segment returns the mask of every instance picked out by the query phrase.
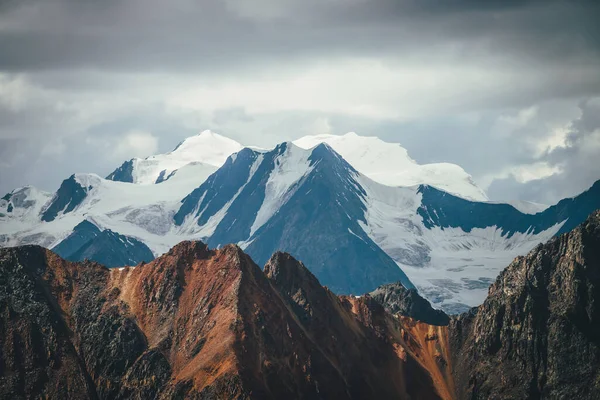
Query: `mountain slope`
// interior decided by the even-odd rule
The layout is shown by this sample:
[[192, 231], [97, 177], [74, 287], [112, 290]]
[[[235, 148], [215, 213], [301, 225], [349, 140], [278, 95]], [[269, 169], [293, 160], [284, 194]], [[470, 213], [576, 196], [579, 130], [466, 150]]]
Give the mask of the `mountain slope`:
[[443, 311], [439, 310], [433, 309], [428, 301], [419, 295], [416, 289], [408, 289], [398, 282], [380, 286], [375, 290], [369, 294], [374, 300], [383, 305], [386, 310], [390, 313], [410, 317], [418, 321], [421, 321], [431, 325], [442, 326], [448, 325], [450, 319]]
[[[172, 231], [173, 227], [173, 216], [180, 206], [180, 200], [197, 186], [199, 177], [204, 170], [204, 166], [192, 163], [181, 168], [167, 180], [155, 185], [138, 185], [107, 180], [93, 174], [75, 174], [63, 182], [57, 192], [34, 210], [23, 213], [18, 209], [1, 217], [0, 238], [4, 238], [4, 246], [24, 244], [38, 244], [53, 248], [70, 235], [78, 224], [85, 220], [89, 220], [101, 230], [108, 230], [143, 242], [156, 254], [162, 254], [174, 245], [185, 238]], [[6, 200], [1, 200], [0, 208]]]
[[[587, 192], [536, 213], [523, 213], [510, 205], [468, 200], [429, 185], [399, 187], [381, 184], [361, 173], [329, 146], [312, 137], [317, 145], [307, 150], [290, 143], [284, 143], [269, 151], [246, 148], [228, 157], [220, 168], [193, 159], [215, 160], [230, 151], [200, 146], [221, 141], [217, 135], [206, 132], [185, 141], [174, 152], [153, 158], [170, 163], [188, 163], [173, 170], [152, 167], [158, 183], [136, 184], [103, 179], [94, 174], [76, 174], [66, 179], [54, 195], [45, 194], [30, 187], [18, 190], [0, 200], [0, 246], [39, 244], [52, 249], [68, 238], [82, 221], [89, 221], [99, 229], [142, 243], [157, 257], [182, 240], [202, 239], [214, 248], [236, 242], [262, 265], [276, 250], [286, 251], [303, 260], [323, 283], [338, 293], [366, 293], [385, 283], [401, 281], [408, 287], [414, 286], [433, 306], [454, 314], [480, 304], [498, 273], [516, 256], [525, 254], [538, 244], [577, 225], [593, 210], [600, 207], [600, 181]], [[362, 162], [361, 167], [375, 172], [388, 157], [392, 166], [414, 165], [401, 147], [372, 138], [344, 135], [329, 138]], [[138, 246], [119, 246], [120, 257], [128, 263], [148, 259], [135, 252]], [[92, 251], [92, 258], [101, 257], [102, 251]], [[120, 173], [129, 175], [127, 166]]]
[[67, 260], [72, 261], [83, 261], [87, 259], [96, 261], [108, 267], [121, 267], [129, 265], [135, 265], [141, 262], [147, 262], [152, 261], [154, 257], [150, 249], [143, 243], [135, 239], [120, 235], [110, 230], [101, 230], [89, 221], [85, 220], [76, 226], [71, 234], [52, 249], [56, 253]]
[[[6, 246], [12, 244], [12, 235], [17, 232], [23, 230], [31, 229], [31, 227], [41, 222], [40, 216], [45, 206], [53, 197], [53, 194], [41, 191], [34, 187], [30, 186], [26, 186], [14, 190], [4, 195], [0, 200], [0, 246]], [[22, 237], [21, 244], [25, 244], [34, 243], [47, 246], [51, 243], [44, 242], [43, 238], [34, 235]]]
[[[500, 274], [483, 305], [452, 319], [447, 326], [433, 326], [405, 316], [403, 306], [394, 316], [370, 296], [337, 296], [320, 284], [315, 275], [287, 253], [275, 253], [262, 270], [238, 247], [232, 244], [215, 251], [200, 242], [183, 242], [154, 261], [131, 268], [109, 270], [93, 262], [71, 263], [38, 246], [0, 249], [0, 395], [4, 398], [66, 398], [99, 399], [153, 398], [240, 398], [358, 399], [369, 398], [470, 399], [558, 398], [597, 399], [600, 395], [600, 308], [600, 211], [596, 211], [584, 224], [517, 259]], [[382, 303], [393, 308], [400, 298], [387, 296]], [[410, 301], [424, 302], [415, 293]]]

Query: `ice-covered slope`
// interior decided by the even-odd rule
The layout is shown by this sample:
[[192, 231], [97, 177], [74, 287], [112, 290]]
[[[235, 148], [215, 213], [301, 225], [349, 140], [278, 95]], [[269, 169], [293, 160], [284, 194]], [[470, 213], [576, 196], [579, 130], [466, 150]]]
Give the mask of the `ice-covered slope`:
[[[461, 312], [484, 301], [489, 286], [500, 272], [515, 256], [527, 253], [536, 245], [546, 241], [559, 231], [562, 223], [550, 218], [543, 222], [538, 219], [524, 220], [525, 215], [507, 204], [492, 205], [487, 203], [470, 202], [430, 187], [419, 186], [403, 188], [381, 186], [364, 176], [357, 179], [366, 192], [366, 222], [360, 224], [365, 231], [402, 269], [416, 286], [423, 297], [427, 298], [434, 306], [442, 308], [449, 313]], [[462, 202], [466, 214], [474, 213], [474, 220], [469, 225], [468, 217], [459, 217], [457, 226], [451, 226], [445, 221], [439, 219], [431, 222], [427, 213], [443, 216], [446, 210], [453, 215], [452, 202]], [[468, 209], [468, 204], [491, 205], [480, 212]], [[509, 208], [515, 220], [502, 213], [503, 208]], [[432, 201], [434, 196], [440, 196], [448, 203]], [[536, 231], [532, 226], [539, 221], [540, 229]]]
[[[21, 188], [16, 189], [5, 195], [0, 200], [0, 246], [7, 246], [14, 243], [13, 238], [14, 233], [20, 231], [30, 229], [34, 226], [40, 223], [40, 215], [43, 208], [53, 195], [47, 192], [41, 191], [34, 187], [30, 186], [26, 186]], [[40, 244], [35, 236], [34, 237], [24, 238], [23, 242], [18, 244], [27, 244], [31, 243]]]
[[175, 171], [191, 163], [204, 165], [204, 169], [210, 172], [204, 178], [221, 166], [229, 156], [243, 148], [241, 144], [231, 139], [206, 130], [195, 136], [190, 137], [181, 142], [172, 152], [151, 156], [143, 159], [135, 158], [125, 162], [106, 178], [110, 180], [142, 184], [152, 184], [164, 181]]
[[[383, 259], [376, 262], [372, 252], [373, 245], [383, 250], [433, 304], [450, 312], [461, 311], [478, 304], [485, 298], [489, 284], [515, 256], [526, 253], [537, 244], [546, 241], [566, 226], [568, 216], [573, 215], [578, 220], [600, 204], [600, 198], [586, 192], [572, 204], [568, 201], [535, 215], [526, 214], [509, 205], [470, 201], [427, 185], [396, 187], [381, 184], [358, 172], [328, 146], [322, 144], [302, 154], [295, 146], [284, 144], [271, 153], [258, 153], [245, 149], [184, 200], [175, 220], [187, 234], [201, 235], [212, 247], [234, 242], [240, 244], [259, 263], [277, 248], [301, 256], [318, 277], [339, 293], [357, 292], [377, 280], [384, 281], [385, 276], [377, 276], [377, 263], [387, 264]], [[295, 168], [290, 171], [289, 164], [293, 159]], [[268, 189], [274, 181], [277, 190]], [[263, 218], [263, 210], [270, 210]], [[268, 196], [275, 191], [278, 196]]]
[[[180, 241], [181, 237], [171, 233], [173, 226], [173, 216], [180, 206], [180, 201], [210, 174], [202, 163], [190, 163], [181, 168], [167, 180], [155, 185], [133, 185], [129, 183], [107, 180], [95, 174], [75, 174], [64, 181], [54, 195], [44, 194], [28, 189], [38, 200], [29, 212], [0, 217], [3, 221], [0, 231], [3, 245], [8, 246], [33, 243], [52, 248], [69, 236], [75, 227], [84, 220], [92, 221], [99, 229], [109, 229], [120, 234], [141, 240], [152, 249], [155, 254], [161, 254]], [[7, 200], [2, 200], [0, 206], [8, 204]]]
[[434, 304], [442, 307], [448, 312], [458, 312], [483, 301], [489, 285], [503, 268], [516, 256], [525, 254], [538, 244], [546, 241], [555, 235], [570, 231], [600, 206], [600, 180], [589, 189], [574, 198], [565, 199], [541, 212], [534, 214], [525, 214], [511, 205], [469, 201], [429, 186], [420, 186], [416, 188], [381, 188], [363, 177], [359, 181], [367, 193], [368, 205], [365, 229], [377, 244], [399, 264], [423, 295]]
[[376, 137], [370, 137], [360, 136], [353, 132], [341, 136], [328, 134], [322, 135], [306, 136], [294, 141], [297, 146], [307, 149], [311, 148], [321, 143], [327, 143], [357, 170], [377, 182], [391, 186], [412, 186], [422, 184], [434, 186], [453, 194], [472, 200], [483, 201], [487, 200], [486, 193], [474, 183], [470, 175], [457, 165], [448, 163], [439, 163], [420, 165], [410, 158], [406, 150], [399, 144], [385, 142]]

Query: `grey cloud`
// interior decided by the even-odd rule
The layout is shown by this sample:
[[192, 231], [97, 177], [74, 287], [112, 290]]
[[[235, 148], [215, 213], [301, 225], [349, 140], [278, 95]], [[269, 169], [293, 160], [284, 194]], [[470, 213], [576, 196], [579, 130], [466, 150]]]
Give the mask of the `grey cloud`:
[[[32, 185], [44, 190], [53, 191], [57, 189], [61, 181], [76, 172], [93, 172], [105, 177], [125, 159], [131, 157], [116, 155], [114, 152], [123, 135], [132, 130], [147, 131], [159, 138], [159, 152], [166, 152], [171, 150], [183, 139], [197, 133], [197, 130], [182, 123], [182, 116], [174, 116], [167, 114], [162, 106], [150, 104], [146, 107], [130, 110], [125, 116], [106, 116], [101, 121], [80, 125], [75, 114], [66, 111], [58, 112], [52, 107], [39, 107], [30, 112], [8, 113], [12, 118], [11, 138], [7, 136], [9, 131], [4, 123], [5, 119], [0, 119], [0, 193], [5, 193], [17, 187]], [[7, 112], [0, 107], [0, 116]], [[199, 127], [207, 123], [198, 121]], [[29, 131], [23, 131], [25, 126]]]
[[490, 195], [504, 200], [515, 199], [534, 201], [542, 203], [553, 204], [563, 198], [575, 196], [588, 188], [596, 181], [600, 179], [600, 164], [598, 160], [600, 149], [600, 98], [582, 101], [580, 105], [581, 116], [572, 121], [564, 146], [558, 147], [548, 151], [536, 159], [560, 168], [561, 172], [544, 179], [538, 179], [524, 183], [519, 183], [512, 177], [497, 180], [493, 182], [488, 191]]
[[[208, 127], [246, 144], [266, 146], [313, 132], [316, 119], [328, 120], [333, 133], [352, 131], [402, 143], [419, 162], [455, 162], [478, 178], [512, 166], [542, 161], [565, 168], [563, 174], [521, 185], [512, 179], [496, 180], [489, 189], [492, 199], [520, 198], [548, 203], [564, 195], [572, 195], [600, 176], [596, 161], [578, 153], [582, 143], [599, 124], [591, 102], [581, 103], [582, 117], [573, 121], [567, 148], [554, 150], [536, 158], [529, 144], [548, 135], [548, 125], [572, 118], [568, 114], [578, 99], [600, 95], [600, 46], [599, 1], [535, 1], [333, 0], [229, 0], [225, 1], [93, 0], [0, 0], [0, 72], [26, 77], [33, 85], [47, 91], [43, 100], [32, 96], [20, 110], [0, 106], [0, 193], [29, 182], [52, 191], [65, 177], [78, 170], [106, 174], [117, 165], [110, 155], [98, 152], [91, 139], [112, 144], [122, 133], [134, 129], [146, 130], [159, 137], [159, 151], [168, 151], [183, 138]], [[156, 97], [148, 99], [137, 92], [139, 76], [173, 77], [179, 79], [214, 78], [267, 75], [286, 69], [301, 71], [315, 62], [372, 57], [392, 69], [397, 65], [431, 66], [466, 65], [497, 70], [497, 79], [508, 84], [489, 92], [470, 85], [448, 100], [446, 108], [433, 110], [428, 117], [402, 121], [363, 118], [352, 115], [292, 111], [255, 115], [240, 107], [221, 109], [210, 115], [173, 115]], [[496, 131], [499, 119], [532, 105], [539, 106], [537, 117], [525, 126], [507, 128], [513, 136], [501, 136]], [[43, 150], [53, 143], [63, 144], [69, 156], [62, 158]], [[115, 107], [96, 111], [97, 102], [115, 97]], [[135, 102], [120, 101], [131, 92]]]
[[487, 2], [463, 1], [425, 2], [381, 0], [375, 1], [352, 1], [262, 2], [265, 9], [280, 6], [282, 13], [265, 21], [261, 17], [261, 2], [252, 2], [251, 13], [239, 11], [250, 7], [247, 2], [230, 2], [177, 0], [173, 2], [151, 1], [111, 1], [105, 2], [56, 0], [22, 2], [1, 12], [0, 19], [8, 27], [0, 30], [0, 48], [4, 56], [0, 62], [0, 68], [7, 70], [32, 70], [62, 68], [104, 68], [124, 71], [159, 70], [178, 70], [190, 73], [200, 71], [207, 72], [246, 65], [262, 64], [278, 60], [330, 55], [388, 55], [395, 52], [405, 57], [415, 54], [452, 50], [457, 56], [486, 57], [502, 52], [504, 56], [512, 55], [515, 63], [537, 62], [540, 58], [564, 62], [575, 59], [579, 62], [597, 63], [600, 44], [600, 29], [593, 15], [600, 15], [600, 6], [592, 2], [565, 3], [560, 1], [544, 2], [533, 1]]

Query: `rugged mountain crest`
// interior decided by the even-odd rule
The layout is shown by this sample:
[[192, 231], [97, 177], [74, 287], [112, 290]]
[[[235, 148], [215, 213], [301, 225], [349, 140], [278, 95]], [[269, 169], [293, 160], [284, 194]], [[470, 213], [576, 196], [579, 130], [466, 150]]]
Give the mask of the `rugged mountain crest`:
[[449, 329], [458, 398], [486, 399], [491, 398], [563, 398], [600, 399], [600, 211], [596, 211], [587, 221], [572, 231], [537, 247], [525, 257], [519, 257], [502, 272], [490, 289], [488, 297], [481, 307], [452, 320]]
[[448, 325], [450, 318], [443, 311], [434, 309], [429, 302], [419, 295], [416, 289], [407, 289], [399, 283], [394, 283], [381, 286], [369, 294], [376, 301], [383, 305], [386, 310], [390, 313], [410, 317], [416, 320], [424, 322], [431, 325], [444, 326]]
[[180, 143], [171, 152], [154, 155], [144, 158], [136, 158], [126, 161], [105, 178], [109, 180], [140, 184], [153, 184], [165, 181], [177, 171], [194, 163], [202, 164], [213, 172], [224, 163], [227, 157], [243, 148], [238, 142], [206, 130], [197, 135], [189, 137]]
[[511, 205], [470, 201], [449, 194], [431, 186], [423, 185], [418, 188], [423, 197], [422, 203], [417, 211], [427, 228], [440, 227], [459, 227], [465, 232], [470, 232], [475, 228], [485, 228], [491, 226], [497, 226], [509, 238], [516, 233], [524, 233], [528, 232], [538, 234], [564, 221], [557, 234], [561, 234], [570, 231], [582, 222], [595, 210], [599, 208], [600, 190], [600, 181], [596, 181], [588, 190], [573, 198], [565, 199], [541, 212], [534, 214], [524, 214]]
[[175, 223], [185, 231], [208, 237], [207, 242], [211, 247], [218, 247], [226, 243], [239, 243], [258, 264], [265, 264], [275, 251], [286, 251], [303, 260], [320, 281], [338, 293], [363, 293], [375, 288], [381, 283], [400, 281], [407, 287], [414, 286], [398, 266], [363, 230], [366, 209], [365, 192], [356, 180], [357, 171], [326, 144], [321, 144], [310, 150], [301, 149], [290, 143], [282, 143], [270, 152], [261, 152], [245, 149], [228, 159], [224, 165], [204, 183], [184, 199], [179, 210], [174, 217]]
[[74, 174], [67, 179], [64, 180], [53, 198], [45, 208], [40, 219], [45, 222], [51, 222], [61, 213], [66, 214], [74, 210], [85, 199], [87, 192], [92, 187], [83, 187]]
[[[414, 287], [435, 306], [453, 315], [481, 304], [498, 273], [516, 256], [525, 254], [538, 244], [581, 223], [593, 209], [600, 207], [600, 182], [573, 199], [566, 199], [551, 207], [526, 206], [523, 213], [510, 205], [490, 203], [461, 167], [449, 164], [417, 165], [401, 146], [352, 133], [343, 136], [319, 135], [279, 144], [272, 150], [244, 148], [238, 143], [208, 131], [185, 140], [171, 152], [127, 161], [105, 179], [93, 174], [77, 174], [64, 181], [55, 194], [47, 194], [28, 187], [16, 190], [0, 199], [0, 247], [35, 244], [59, 250], [71, 260], [90, 258], [108, 266], [121, 266], [151, 259], [145, 245], [155, 255], [163, 254], [181, 240], [201, 239], [214, 249], [235, 242], [260, 265], [264, 265], [275, 251], [285, 251], [302, 260], [320, 282], [339, 294], [360, 294], [371, 291], [383, 284], [400, 281], [404, 287]], [[91, 221], [102, 232], [91, 246], [72, 256], [84, 220]]]
[[87, 259], [96, 261], [110, 268], [115, 267], [122, 267], [128, 265], [135, 265], [141, 262], [148, 262], [154, 259], [152, 252], [145, 244], [136, 239], [122, 235], [107, 229], [102, 230], [92, 223], [86, 220], [76, 225], [71, 234], [57, 245], [52, 250], [62, 257], [70, 261], [83, 261]]
[[293, 142], [298, 146], [307, 149], [312, 148], [321, 143], [325, 143], [330, 146], [357, 170], [377, 182], [390, 186], [413, 186], [421, 184], [430, 184], [448, 192], [474, 200], [485, 201], [488, 197], [473, 181], [471, 177], [458, 165], [447, 163], [439, 163], [419, 165], [408, 155], [407, 150], [397, 143], [387, 143], [376, 137], [360, 136], [352, 131], [342, 136], [327, 134], [303, 137]]
[[38, 246], [0, 249], [0, 396], [6, 398], [80, 398], [85, 399], [170, 398], [374, 398], [465, 399], [563, 398], [596, 399], [600, 394], [600, 307], [600, 210], [578, 228], [534, 249], [528, 256], [517, 258], [497, 279], [483, 305], [451, 320], [448, 326], [434, 326], [398, 313], [391, 315], [376, 299], [383, 296], [393, 306], [414, 314], [420, 301], [409, 291], [388, 285], [372, 296], [337, 296], [319, 284], [315, 276], [289, 254], [276, 252], [262, 270], [235, 244], [213, 251], [201, 242], [183, 242], [150, 263], [111, 271], [93, 262], [71, 263]]
[[116, 169], [105, 178], [108, 180], [117, 181], [129, 183], [133, 183], [134, 181], [133, 175], [134, 165], [134, 159], [130, 159], [132, 160], [125, 161], [121, 166]]
[[0, 395], [12, 398], [97, 398], [101, 399], [154, 398], [313, 398], [450, 398], [448, 386], [429, 373], [423, 360], [432, 358], [419, 347], [419, 339], [403, 329], [403, 324], [369, 298], [339, 297], [319, 285], [315, 277], [298, 262], [286, 254], [276, 254], [269, 262], [265, 273], [236, 245], [228, 245], [219, 250], [211, 250], [201, 242], [183, 242], [152, 262], [128, 268], [109, 270], [95, 263], [71, 263], [42, 248], [30, 246], [0, 250], [0, 320], [0, 355]]

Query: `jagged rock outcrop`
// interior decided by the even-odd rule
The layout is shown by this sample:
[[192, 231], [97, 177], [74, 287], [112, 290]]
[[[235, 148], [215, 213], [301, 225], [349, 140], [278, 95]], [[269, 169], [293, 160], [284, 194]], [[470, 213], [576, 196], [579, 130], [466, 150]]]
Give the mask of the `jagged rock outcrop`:
[[515, 399], [519, 398], [565, 399], [600, 399], [600, 211], [596, 211], [579, 227], [536, 248], [525, 257], [519, 257], [502, 272], [490, 289], [488, 297], [482, 306], [452, 320], [448, 330], [453, 358], [452, 362], [458, 398], [483, 399]]
[[374, 300], [383, 305], [386, 310], [391, 313], [409, 317], [432, 325], [441, 326], [448, 325], [450, 318], [443, 311], [434, 309], [428, 301], [419, 295], [416, 289], [408, 289], [398, 282], [381, 286], [369, 294]]
[[447, 322], [412, 292], [389, 284], [370, 296], [338, 296], [323, 286], [303, 264], [285, 253], [275, 253], [262, 270], [238, 247], [230, 244], [216, 251], [199, 242], [183, 242], [149, 264], [110, 270], [94, 262], [73, 263], [37, 246], [0, 249], [0, 398], [97, 399], [211, 399], [216, 398], [249, 399], [297, 398], [302, 399], [521, 399], [600, 399], [600, 212], [596, 212], [583, 225], [516, 259], [495, 281], [484, 304]]
[[313, 398], [332, 399], [392, 398], [449, 399], [452, 392], [445, 379], [451, 375], [445, 363], [439, 363], [433, 374], [430, 370], [441, 356], [429, 348], [423, 348], [424, 338], [411, 333], [418, 321], [396, 319], [369, 297], [339, 297], [320, 285], [316, 278], [300, 263], [287, 254], [277, 253], [268, 262], [264, 272], [237, 246], [229, 245], [219, 250], [211, 250], [201, 242], [183, 242], [156, 260], [136, 267], [110, 270], [96, 263], [72, 263], [39, 246], [0, 249], [0, 398], [161, 399], [184, 398]]

